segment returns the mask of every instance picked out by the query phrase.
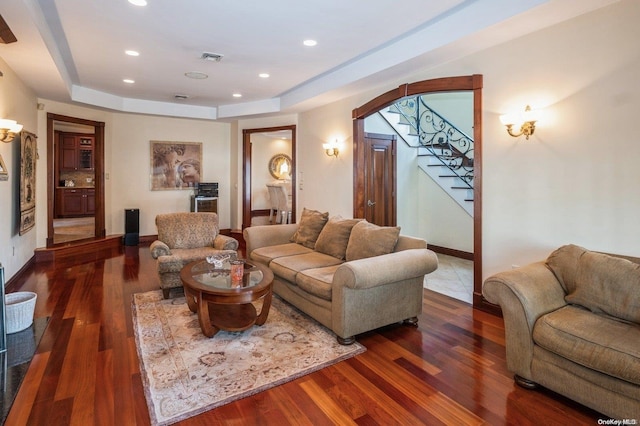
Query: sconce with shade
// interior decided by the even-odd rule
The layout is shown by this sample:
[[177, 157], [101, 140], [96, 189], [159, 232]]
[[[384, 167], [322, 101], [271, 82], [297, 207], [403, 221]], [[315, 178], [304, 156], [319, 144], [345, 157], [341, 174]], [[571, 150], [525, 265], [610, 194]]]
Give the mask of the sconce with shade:
[[22, 129], [23, 125], [19, 124], [14, 120], [4, 119], [0, 119], [0, 140], [8, 143], [14, 141], [15, 135], [19, 133]]
[[[512, 113], [499, 116], [501, 121], [507, 128], [508, 134], [514, 137], [518, 137], [524, 134], [527, 140], [535, 132], [535, 124], [538, 118], [537, 116], [537, 112], [527, 105], [523, 113]], [[513, 127], [521, 126], [519, 133], [514, 133]]]
[[331, 143], [327, 143], [323, 144], [323, 149], [324, 149], [327, 156], [333, 156], [337, 158], [339, 154], [339, 145], [337, 139], [335, 141]]

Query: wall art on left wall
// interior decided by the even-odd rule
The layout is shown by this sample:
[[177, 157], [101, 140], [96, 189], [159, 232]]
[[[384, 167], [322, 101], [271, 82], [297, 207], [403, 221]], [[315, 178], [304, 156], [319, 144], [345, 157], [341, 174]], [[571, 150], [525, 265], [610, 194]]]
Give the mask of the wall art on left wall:
[[20, 161], [21, 165], [20, 174], [20, 219], [19, 234], [22, 235], [27, 232], [35, 226], [35, 202], [36, 198], [35, 194], [36, 184], [37, 135], [23, 130], [21, 133], [21, 154]]

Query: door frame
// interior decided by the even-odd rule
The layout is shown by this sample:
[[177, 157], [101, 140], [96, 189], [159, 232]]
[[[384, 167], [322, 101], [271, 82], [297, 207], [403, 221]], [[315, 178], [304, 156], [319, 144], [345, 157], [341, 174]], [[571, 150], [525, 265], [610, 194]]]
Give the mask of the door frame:
[[291, 170], [295, 172], [291, 174], [292, 191], [292, 223], [295, 223], [296, 213], [296, 177], [297, 173], [296, 162], [296, 125], [280, 126], [263, 128], [247, 129], [243, 129], [243, 205], [242, 228], [251, 227], [252, 212], [251, 197], [252, 199], [251, 180], [251, 135], [255, 133], [263, 133], [287, 130], [291, 130]]
[[104, 131], [105, 123], [96, 121], [72, 117], [51, 113], [47, 113], [47, 232], [46, 247], [54, 247], [54, 233], [53, 220], [55, 215], [54, 206], [55, 192], [57, 184], [55, 177], [55, 153], [55, 123], [60, 122], [84, 125], [89, 126], [94, 128], [94, 162], [95, 176], [94, 180], [95, 192], [95, 238], [102, 238], [106, 236], [105, 225], [104, 170]]
[[354, 184], [353, 217], [363, 217], [365, 203], [363, 190], [365, 177], [363, 168], [364, 160], [364, 119], [369, 116], [405, 97], [428, 93], [441, 92], [472, 91], [474, 108], [473, 115], [474, 157], [474, 216], [473, 221], [474, 251], [473, 255], [474, 267], [474, 277], [473, 306], [491, 312], [496, 312], [495, 306], [484, 299], [482, 295], [482, 99], [483, 75], [477, 74], [464, 76], [448, 77], [403, 84], [398, 87], [380, 95], [352, 111], [353, 127], [353, 178]]

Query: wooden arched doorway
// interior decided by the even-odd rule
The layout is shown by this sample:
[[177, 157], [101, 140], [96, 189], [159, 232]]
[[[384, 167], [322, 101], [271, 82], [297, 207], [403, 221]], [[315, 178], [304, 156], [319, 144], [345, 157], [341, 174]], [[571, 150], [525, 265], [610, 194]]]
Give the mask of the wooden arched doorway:
[[474, 199], [473, 242], [474, 279], [473, 306], [494, 312], [495, 308], [482, 298], [482, 94], [483, 78], [481, 74], [464, 76], [440, 78], [404, 84], [377, 97], [353, 110], [352, 114], [353, 122], [354, 160], [354, 195], [353, 204], [354, 208], [353, 217], [364, 217], [366, 208], [365, 189], [364, 151], [363, 149], [365, 136], [364, 119], [368, 116], [406, 97], [429, 93], [442, 92], [473, 91], [473, 135], [475, 144], [474, 151]]

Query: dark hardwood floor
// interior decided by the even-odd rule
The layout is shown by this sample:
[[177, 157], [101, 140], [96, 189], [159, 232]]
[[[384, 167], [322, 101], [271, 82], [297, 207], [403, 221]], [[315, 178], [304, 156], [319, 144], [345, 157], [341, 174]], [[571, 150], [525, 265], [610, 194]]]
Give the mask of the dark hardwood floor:
[[[389, 425], [444, 424], [537, 425], [596, 424], [601, 415], [546, 390], [527, 391], [516, 386], [505, 364], [503, 319], [474, 309], [462, 302], [425, 290], [423, 311], [418, 327], [395, 325], [359, 336], [357, 340], [367, 347], [366, 353], [269, 390], [205, 413], [180, 423], [184, 425], [329, 424]], [[118, 248], [94, 260], [76, 264], [71, 260], [34, 264], [10, 286], [10, 291], [26, 290], [38, 293], [35, 315], [51, 318], [7, 419], [6, 425], [146, 425], [150, 423], [140, 375], [131, 319], [132, 294], [157, 289], [158, 283], [154, 262], [147, 246]]]

